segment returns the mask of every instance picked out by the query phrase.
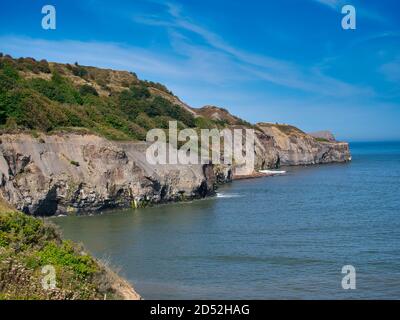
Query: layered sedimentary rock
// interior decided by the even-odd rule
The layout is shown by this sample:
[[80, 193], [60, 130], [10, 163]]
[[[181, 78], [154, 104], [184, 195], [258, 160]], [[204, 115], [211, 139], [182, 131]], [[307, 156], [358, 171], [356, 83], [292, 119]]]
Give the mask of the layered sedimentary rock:
[[351, 160], [351, 156], [348, 143], [332, 141], [321, 141], [307, 134], [295, 127], [288, 125], [284, 125], [265, 123], [260, 123], [256, 126], [268, 136], [273, 137], [274, 143], [274, 147], [278, 156], [278, 160], [277, 165], [305, 165], [320, 164], [336, 162], [346, 162]]
[[351, 160], [348, 144], [337, 142], [321, 142], [294, 127], [281, 125], [259, 124], [256, 132], [254, 166], [220, 165], [151, 165], [146, 160], [146, 151], [148, 144], [144, 142], [115, 142], [93, 135], [65, 134], [35, 137], [27, 134], [1, 134], [0, 153], [0, 194], [20, 210], [30, 214], [49, 215], [102, 210], [109, 208], [144, 206], [151, 203], [160, 203], [205, 197], [214, 193], [217, 184], [223, 184], [240, 175], [251, 175], [262, 169], [277, 168], [282, 165], [305, 165], [335, 162], [343, 162]]
[[125, 143], [113, 142], [94, 135], [81, 135], [75, 134], [34, 137], [24, 134], [17, 135], [1, 135], [0, 154], [0, 192], [3, 197], [22, 211], [30, 214], [51, 215], [71, 212], [94, 211], [107, 208], [144, 206], [148, 203], [158, 203], [204, 197], [214, 193], [216, 179], [213, 168], [209, 165], [150, 165], [146, 160], [145, 151], [147, 147], [146, 143], [134, 142]]
[[232, 165], [151, 165], [146, 160], [146, 151], [148, 144], [144, 142], [122, 142], [110, 141], [95, 135], [66, 134], [33, 136], [26, 134], [4, 134], [0, 136], [0, 195], [22, 211], [31, 214], [49, 215], [102, 210], [107, 208], [138, 207], [153, 203], [160, 203], [205, 197], [214, 193], [217, 184], [227, 183], [234, 177], [252, 175], [262, 169], [277, 168], [282, 165], [305, 165], [336, 162], [343, 162], [351, 160], [348, 144], [337, 142], [321, 142], [298, 129], [287, 125], [275, 125], [262, 123], [257, 125], [254, 153], [254, 165], [242, 166]]
[[308, 134], [312, 136], [313, 137], [318, 139], [321, 141], [337, 142], [336, 141], [335, 136], [329, 131], [316, 131]]
[[[108, 208], [144, 206], [148, 204], [204, 197], [213, 194], [217, 184], [226, 183], [235, 178], [260, 176], [259, 170], [277, 168], [282, 165], [305, 165], [347, 161], [351, 159], [348, 144], [334, 141], [334, 137], [326, 132], [319, 132], [311, 136], [292, 126], [264, 123], [253, 125], [217, 106], [208, 106], [198, 109], [190, 107], [161, 84], [142, 80], [130, 72], [56, 63], [38, 62], [31, 58], [13, 59], [9, 56], [3, 56], [0, 60], [0, 74], [6, 85], [0, 88], [4, 99], [3, 112], [1, 116], [0, 153], [0, 195], [19, 209], [29, 214], [51, 215], [71, 212], [94, 211]], [[150, 165], [146, 160], [147, 143], [132, 140], [143, 140], [149, 130], [156, 128], [166, 128], [166, 122], [179, 119], [179, 128], [227, 130], [239, 129], [254, 130], [255, 136], [251, 157], [247, 154], [235, 153], [231, 164], [183, 165]], [[232, 142], [234, 150], [246, 150], [243, 140], [236, 141], [233, 135]], [[211, 146], [212, 150], [220, 150], [230, 138], [224, 138], [224, 145]], [[48, 136], [43, 132], [65, 132]], [[110, 141], [124, 139], [132, 142]], [[36, 137], [21, 132], [35, 133]], [[222, 164], [227, 159], [221, 155]], [[246, 159], [245, 163], [240, 161], [244, 155]], [[109, 141], [98, 136], [109, 137]]]

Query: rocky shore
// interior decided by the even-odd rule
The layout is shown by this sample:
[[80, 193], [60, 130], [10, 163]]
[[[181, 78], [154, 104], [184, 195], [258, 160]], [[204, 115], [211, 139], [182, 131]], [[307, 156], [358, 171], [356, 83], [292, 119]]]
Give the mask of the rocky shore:
[[[0, 88], [3, 109], [0, 121], [0, 196], [18, 209], [28, 214], [46, 216], [104, 210], [109, 208], [142, 207], [150, 204], [201, 198], [214, 194], [217, 186], [235, 179], [260, 176], [259, 171], [290, 165], [308, 165], [351, 161], [348, 143], [335, 142], [334, 136], [324, 130], [310, 135], [290, 125], [265, 123], [252, 124], [231, 114], [226, 109], [213, 106], [194, 108], [184, 103], [162, 84], [139, 79], [135, 73], [86, 66], [40, 61], [30, 58], [13, 59], [10, 55], [0, 56], [0, 77], [4, 85]], [[193, 130], [210, 129], [224, 130], [251, 129], [255, 132], [254, 163], [226, 165], [151, 165], [146, 160], [147, 143], [143, 142], [150, 129], [166, 129], [171, 120], [178, 122], [180, 130], [187, 127]], [[243, 147], [243, 142], [234, 140], [234, 149]]]
[[33, 136], [28, 134], [1, 134], [0, 155], [0, 195], [19, 210], [28, 214], [49, 216], [63, 214], [90, 212], [114, 208], [141, 207], [152, 204], [201, 198], [215, 194], [216, 186], [236, 179], [261, 176], [258, 171], [264, 169], [277, 168], [283, 165], [306, 165], [335, 162], [345, 162], [351, 159], [348, 144], [339, 142], [321, 142], [293, 127], [280, 127], [276, 125], [258, 124], [255, 154], [255, 166], [251, 168], [238, 168], [234, 166], [208, 165], [151, 165], [146, 161], [145, 152], [148, 145], [144, 142], [117, 142], [89, 134], [62, 134]]
[[[0, 56], [0, 99], [2, 103], [0, 126], [0, 253], [3, 258], [0, 267], [0, 299], [141, 299], [129, 283], [86, 253], [76, 244], [63, 240], [54, 228], [29, 215], [46, 216], [92, 212], [115, 208], [138, 208], [154, 204], [202, 198], [213, 195], [218, 185], [237, 179], [267, 176], [259, 171], [291, 165], [308, 165], [351, 161], [349, 144], [335, 141], [332, 135], [319, 132], [311, 136], [292, 126], [279, 124], [261, 123], [253, 125], [231, 114], [225, 109], [212, 106], [193, 108], [183, 102], [162, 84], [139, 79], [135, 73], [51, 62], [29, 58], [14, 59], [9, 55]], [[242, 165], [201, 164], [197, 165], [151, 165], [146, 159], [147, 142], [143, 142], [150, 129], [163, 128], [173, 120], [179, 122], [179, 128], [228, 130], [237, 129], [253, 129], [255, 133], [254, 163]], [[47, 264], [55, 265], [61, 273], [61, 289], [53, 292], [43, 291], [39, 284], [37, 268]]]

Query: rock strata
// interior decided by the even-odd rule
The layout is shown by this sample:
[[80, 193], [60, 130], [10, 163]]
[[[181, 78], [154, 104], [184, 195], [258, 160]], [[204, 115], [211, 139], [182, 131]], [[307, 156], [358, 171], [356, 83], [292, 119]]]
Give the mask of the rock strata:
[[[76, 134], [43, 136], [39, 139], [25, 134], [2, 135], [0, 147], [0, 192], [4, 199], [15, 205], [20, 210], [29, 214], [53, 215], [74, 212], [96, 211], [109, 208], [145, 206], [150, 203], [160, 203], [205, 197], [214, 193], [216, 179], [212, 165], [150, 165], [145, 158], [146, 143], [136, 142], [123, 143], [110, 141], [94, 135], [80, 135]], [[226, 180], [221, 174], [218, 179]]]
[[142, 207], [151, 204], [202, 198], [215, 194], [216, 185], [229, 182], [235, 178], [257, 176], [258, 170], [276, 168], [285, 165], [305, 165], [351, 161], [348, 143], [320, 141], [294, 127], [261, 123], [257, 125], [255, 144], [254, 166], [220, 165], [151, 165], [146, 160], [146, 150], [149, 145], [145, 142], [117, 142], [89, 134], [75, 134], [41, 135], [36, 138], [27, 134], [2, 134], [0, 144], [0, 195], [20, 210], [28, 214], [49, 216], [63, 214], [96, 211], [112, 208]]

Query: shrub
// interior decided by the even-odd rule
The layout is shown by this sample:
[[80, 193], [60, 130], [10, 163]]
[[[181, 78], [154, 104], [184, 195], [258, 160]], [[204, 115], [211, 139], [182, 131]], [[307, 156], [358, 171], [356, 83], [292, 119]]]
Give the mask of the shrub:
[[169, 128], [169, 121], [171, 121], [176, 120], [172, 118], [167, 116], [155, 116], [153, 120], [154, 123], [156, 128], [167, 129]]
[[149, 130], [156, 127], [155, 123], [147, 114], [142, 112], [142, 113], [139, 114], [135, 120], [135, 123], [148, 130]]
[[144, 80], [140, 82], [145, 85], [147, 87], [152, 87], [164, 92], [168, 94], [173, 95], [172, 91], [171, 91], [164, 85], [160, 83], [151, 81]]
[[67, 79], [62, 77], [58, 72], [54, 72], [50, 81], [39, 78], [37, 78], [30, 80], [31, 87], [35, 90], [46, 96], [48, 98], [54, 101], [62, 103], [79, 104], [83, 103], [82, 99], [79, 93]]
[[85, 84], [86, 85], [82, 85], [79, 90], [80, 95], [84, 96], [87, 95], [91, 95], [98, 96], [98, 93], [95, 88], [89, 85]]
[[[194, 127], [195, 123], [193, 115], [189, 112], [178, 106], [173, 104], [169, 101], [161, 97], [158, 96], [154, 98], [154, 99], [151, 106], [155, 111], [161, 113], [160, 115], [165, 115], [182, 122], [189, 127]], [[153, 116], [157, 115], [159, 114], [153, 114], [155, 115]]]
[[8, 129], [14, 130], [18, 128], [17, 122], [16, 122], [15, 118], [11, 117], [8, 117], [5, 122], [5, 128]]
[[47, 61], [47, 60], [42, 59], [44, 60], [41, 60], [38, 64], [38, 69], [41, 71], [39, 72], [47, 73], [51, 73], [50, 67]]
[[[8, 81], [13, 81], [15, 82], [19, 80], [20, 78], [18, 73], [13, 62], [6, 59], [2, 59], [0, 62], [0, 66], [1, 74], [3, 75], [4, 79], [8, 79]], [[0, 87], [1, 89], [4, 87], [2, 86]], [[3, 85], [3, 83], [1, 83], [2, 85]]]
[[21, 88], [13, 89], [5, 95], [4, 108], [6, 114], [6, 118], [14, 118], [18, 125], [30, 129], [38, 129], [42, 131], [48, 131], [57, 126], [65, 124], [67, 120], [62, 112], [55, 103], [50, 101], [31, 89]]
[[[40, 220], [34, 218], [18, 212], [9, 211], [8, 213], [0, 212], [0, 242], [2, 247], [6, 247], [10, 245], [15, 245], [12, 247], [18, 251], [26, 249], [26, 248], [38, 245], [44, 241], [49, 241], [55, 239], [58, 235], [56, 230], [46, 225]], [[16, 242], [20, 245], [15, 246]]]
[[320, 137], [315, 137], [314, 139], [319, 142], [330, 142], [328, 139]]
[[133, 137], [138, 140], [145, 140], [147, 132], [148, 131], [138, 124], [134, 123], [129, 123], [128, 128], [129, 135]]
[[58, 246], [53, 242], [48, 243], [44, 248], [37, 253], [38, 260], [37, 261], [39, 265], [46, 265], [50, 264], [56, 266], [66, 267], [72, 269], [77, 276], [82, 279], [86, 278], [93, 275], [97, 270], [96, 265], [94, 261], [90, 256], [86, 255], [81, 255], [75, 251], [74, 247], [71, 241], [63, 241], [62, 245]]
[[131, 95], [132, 98], [135, 99], [145, 99], [150, 97], [151, 96], [149, 91], [146, 86], [142, 85], [134, 85], [130, 87]]
[[72, 160], [71, 159], [70, 163], [75, 166], [78, 167], [80, 166], [79, 162]]
[[200, 117], [195, 118], [195, 126], [201, 129], [211, 129], [216, 127], [216, 123], [214, 121], [200, 116]]
[[79, 77], [84, 78], [88, 75], [88, 71], [83, 67], [81, 66], [76, 62], [74, 66], [72, 68], [72, 72], [74, 75]]

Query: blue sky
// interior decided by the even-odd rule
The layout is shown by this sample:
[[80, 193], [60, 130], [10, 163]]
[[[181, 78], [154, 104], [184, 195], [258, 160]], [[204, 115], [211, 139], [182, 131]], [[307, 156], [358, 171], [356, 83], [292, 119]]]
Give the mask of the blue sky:
[[[134, 71], [142, 78], [162, 82], [184, 101], [193, 106], [215, 105], [227, 108], [233, 113], [252, 122], [267, 121], [293, 124], [308, 132], [327, 128], [332, 131], [342, 140], [400, 140], [400, 3], [395, 0], [378, 1], [368, 0], [308, 0], [250, 1], [203, 0], [167, 1], [163, 0], [93, 1], [20, 0], [2, 2], [0, 14], [0, 51], [16, 57], [27, 56], [57, 61]], [[43, 30], [41, 26], [41, 7], [46, 4], [53, 4], [57, 11], [57, 30]], [[343, 30], [341, 26], [341, 9], [344, 4], [353, 4], [357, 11], [357, 30]]]

